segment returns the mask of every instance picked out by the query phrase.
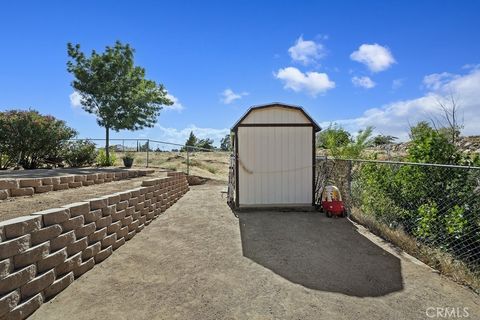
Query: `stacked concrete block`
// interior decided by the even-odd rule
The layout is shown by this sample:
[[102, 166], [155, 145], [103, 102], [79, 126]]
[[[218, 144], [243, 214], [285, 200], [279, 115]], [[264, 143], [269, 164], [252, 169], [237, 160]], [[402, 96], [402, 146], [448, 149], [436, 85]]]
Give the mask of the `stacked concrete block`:
[[0, 179], [0, 200], [4, 200], [9, 197], [26, 196], [31, 196], [37, 193], [42, 193], [86, 186], [130, 178], [152, 174], [155, 170], [128, 170], [128, 171], [100, 173], [81, 175], [73, 175], [58, 177], [10, 179]]
[[[70, 285], [74, 280], [90, 270], [97, 264], [108, 258], [115, 251], [140, 232], [170, 206], [189, 190], [185, 175], [181, 173], [169, 173], [167, 177], [142, 181], [142, 187], [113, 194], [31, 214], [31, 215], [0, 222], [0, 319], [24, 319], [38, 309], [43, 302], [49, 300]], [[50, 186], [80, 182], [100, 180], [99, 175], [93, 177], [58, 179], [49, 178], [43, 182]], [[35, 182], [28, 181], [24, 182], [15, 181], [1, 182], [0, 186], [23, 188], [35, 188]], [[103, 176], [105, 180], [116, 176]]]

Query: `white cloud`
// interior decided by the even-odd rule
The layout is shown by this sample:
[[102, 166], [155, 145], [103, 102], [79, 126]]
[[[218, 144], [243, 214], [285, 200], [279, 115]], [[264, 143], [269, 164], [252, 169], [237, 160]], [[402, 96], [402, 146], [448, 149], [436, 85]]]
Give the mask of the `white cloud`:
[[480, 64], [466, 64], [462, 66], [462, 69], [480, 69]]
[[438, 90], [443, 86], [448, 83], [453, 79], [459, 76], [446, 72], [442, 72], [444, 73], [436, 73], [425, 76], [423, 80], [423, 83], [426, 88], [430, 90]]
[[364, 64], [373, 72], [378, 72], [383, 71], [387, 69], [396, 62], [392, 54], [388, 48], [375, 43], [376, 44], [362, 44], [357, 51], [354, 51], [350, 56], [351, 59], [360, 63]]
[[355, 87], [361, 87], [366, 89], [370, 89], [376, 86], [376, 83], [373, 81], [368, 77], [367, 76], [361, 77], [354, 76], [351, 80]]
[[221, 101], [225, 104], [229, 104], [235, 101], [240, 99], [244, 96], [248, 95], [248, 92], [236, 93], [232, 90], [228, 88], [221, 93], [222, 98], [221, 97]]
[[[435, 86], [424, 95], [414, 99], [397, 101], [377, 108], [371, 108], [365, 111], [360, 117], [333, 121], [342, 125], [349, 131], [354, 132], [367, 126], [374, 126], [377, 132], [398, 136], [402, 141], [408, 138], [409, 125], [424, 120], [428, 121], [433, 117], [440, 117], [441, 111], [438, 105], [438, 100], [447, 99], [451, 93], [456, 98], [460, 108], [460, 112], [459, 116], [464, 119], [464, 128], [462, 133], [466, 135], [480, 135], [480, 70], [476, 69], [466, 74], [460, 75], [451, 75], [448, 80], [439, 84], [435, 82]], [[328, 122], [322, 124], [328, 126]]]
[[226, 135], [230, 133], [230, 128], [215, 129], [217, 128], [202, 128], [197, 126], [193, 124], [181, 129], [165, 127], [158, 124], [154, 127], [159, 130], [160, 134], [158, 138], [159, 140], [164, 141], [181, 144], [184, 144], [187, 139], [191, 131], [200, 139], [204, 139], [209, 138], [214, 140], [216, 144]]
[[327, 40], [329, 39], [329, 35], [327, 34], [318, 34], [315, 38], [322, 40]]
[[173, 105], [167, 106], [163, 106], [163, 110], [172, 110], [180, 112], [180, 111], [184, 109], [184, 106], [180, 103], [178, 98], [168, 93], [167, 93], [166, 97], [173, 102]]
[[69, 95], [70, 103], [70, 105], [74, 108], [78, 108], [82, 106], [81, 103], [81, 97], [80, 95], [76, 90]]
[[296, 41], [294, 46], [290, 47], [288, 50], [289, 54], [293, 61], [302, 63], [306, 65], [319, 62], [317, 61], [325, 56], [326, 52], [323, 45], [310, 40], [304, 40], [301, 35]]
[[286, 67], [288, 68], [279, 69], [277, 73], [273, 75], [277, 78], [284, 82], [284, 89], [290, 89], [296, 92], [306, 92], [314, 97], [319, 94], [324, 93], [329, 90], [335, 88], [335, 82], [331, 81], [326, 73], [310, 72], [303, 73], [296, 68], [292, 67]]
[[406, 80], [401, 78], [399, 79], [394, 79], [392, 82], [392, 90], [396, 90], [402, 87], [404, 83], [404, 80]]

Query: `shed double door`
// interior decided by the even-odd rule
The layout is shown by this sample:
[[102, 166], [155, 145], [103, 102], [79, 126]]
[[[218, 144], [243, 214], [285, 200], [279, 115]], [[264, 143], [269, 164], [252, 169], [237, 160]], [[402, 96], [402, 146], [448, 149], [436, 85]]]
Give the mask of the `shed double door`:
[[312, 204], [312, 172], [313, 168], [312, 157], [312, 150], [313, 128], [305, 126], [281, 126], [277, 127], [267, 126], [248, 126], [238, 128], [238, 157], [239, 165], [238, 169], [239, 181], [239, 206], [243, 207], [252, 206], [308, 206]]

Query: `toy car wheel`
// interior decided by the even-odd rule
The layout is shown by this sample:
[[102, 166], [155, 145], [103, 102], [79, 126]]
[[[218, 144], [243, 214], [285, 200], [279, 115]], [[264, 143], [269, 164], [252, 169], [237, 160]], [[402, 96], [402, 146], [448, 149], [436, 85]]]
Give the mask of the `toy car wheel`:
[[332, 216], [332, 214], [328, 211], [326, 211], [326, 216], [329, 218], [333, 217]]

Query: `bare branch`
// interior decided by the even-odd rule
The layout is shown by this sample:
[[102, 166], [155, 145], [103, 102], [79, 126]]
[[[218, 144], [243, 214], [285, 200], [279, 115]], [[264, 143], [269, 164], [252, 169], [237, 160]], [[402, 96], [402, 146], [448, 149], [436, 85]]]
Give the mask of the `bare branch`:
[[432, 120], [432, 123], [436, 123], [435, 127], [442, 128], [446, 129], [452, 143], [456, 143], [460, 134], [462, 128], [464, 127], [463, 122], [463, 117], [461, 123], [459, 123], [458, 118], [459, 107], [458, 100], [452, 92], [450, 92], [448, 97], [444, 98], [443, 97], [443, 101], [439, 98], [436, 99], [438, 105], [442, 112], [441, 116], [442, 120], [435, 118], [435, 120]]

